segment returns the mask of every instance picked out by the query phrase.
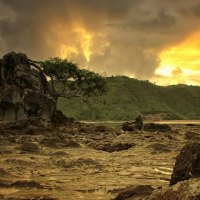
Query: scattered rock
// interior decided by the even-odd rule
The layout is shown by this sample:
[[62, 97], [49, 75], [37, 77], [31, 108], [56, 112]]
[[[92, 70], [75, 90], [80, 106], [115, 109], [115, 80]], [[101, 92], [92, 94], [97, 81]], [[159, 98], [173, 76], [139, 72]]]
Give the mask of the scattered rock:
[[37, 132], [35, 131], [38, 131], [36, 127], [31, 126], [27, 128], [24, 132], [24, 134], [29, 135], [33, 135]]
[[13, 152], [14, 151], [10, 150], [4, 148], [0, 148], [0, 154], [12, 154]]
[[52, 155], [52, 156], [63, 157], [68, 157], [69, 155], [69, 154], [63, 151], [55, 151], [57, 152], [53, 152]]
[[55, 125], [57, 125], [69, 123], [74, 123], [75, 120], [72, 118], [66, 117], [63, 113], [62, 111], [58, 110], [56, 110], [51, 118], [51, 122]]
[[7, 159], [4, 161], [7, 165], [8, 164], [14, 167], [21, 167], [19, 168], [26, 167], [33, 167], [35, 164], [35, 162], [26, 160], [18, 159]]
[[20, 188], [25, 188], [32, 189], [30, 188], [40, 189], [44, 189], [44, 187], [38, 183], [34, 181], [19, 180], [21, 181], [17, 181], [13, 183], [10, 185], [11, 187]]
[[[8, 188], [11, 183], [9, 182], [11, 181], [6, 180], [4, 176], [1, 180], [0, 178], [0, 188]], [[0, 197], [0, 199], [1, 199], [1, 198]], [[2, 197], [2, 199], [3, 199], [3, 198]]]
[[127, 200], [125, 199], [129, 200], [137, 198], [143, 198], [150, 195], [153, 191], [154, 189], [149, 185], [141, 185], [137, 186], [131, 186], [124, 189], [121, 189], [121, 192], [120, 190], [117, 196], [114, 200]]
[[23, 142], [25, 143], [21, 144], [20, 148], [20, 152], [23, 153], [37, 153], [41, 150], [40, 149], [37, 144], [29, 142]]
[[79, 144], [75, 141], [72, 139], [68, 140], [66, 140], [64, 146], [67, 147], [71, 147], [76, 148], [80, 147], [80, 144]]
[[196, 143], [191, 143], [184, 146], [180, 152], [181, 153], [177, 156], [175, 165], [171, 176], [170, 185], [173, 185], [181, 181], [187, 180], [193, 177], [200, 177], [200, 143]]
[[88, 124], [89, 125], [85, 124], [82, 124], [79, 128], [78, 132], [79, 130], [79, 132], [91, 134], [92, 133], [96, 133], [95, 128], [95, 127]]
[[30, 136], [24, 135], [26, 136], [23, 135], [18, 141], [19, 144], [23, 144], [27, 142], [32, 142], [33, 138]]
[[154, 149], [152, 150], [156, 153], [162, 153], [163, 152], [164, 153], [171, 152], [171, 150], [167, 145], [159, 143], [153, 143], [155, 144], [148, 145], [147, 148], [149, 148]]
[[79, 159], [67, 162], [65, 160], [61, 159], [56, 162], [56, 165], [59, 166], [66, 168], [73, 168], [82, 167], [86, 168], [94, 166], [99, 169], [103, 167], [102, 166], [101, 163], [100, 165], [98, 161], [88, 158], [79, 158]]
[[95, 132], [106, 132], [108, 128], [106, 126], [100, 125], [95, 127]]
[[134, 131], [135, 129], [135, 125], [134, 124], [129, 122], [126, 122], [122, 124], [122, 130], [125, 131]]
[[127, 150], [132, 147], [136, 145], [132, 143], [121, 143], [109, 144], [111, 143], [100, 144], [92, 143], [94, 144], [90, 144], [89, 146], [96, 150], [106, 151], [107, 152], [111, 152], [109, 153], [116, 151], [120, 151]]
[[0, 168], [0, 176], [1, 178], [6, 177], [7, 177], [11, 174], [5, 170], [6, 169]]
[[155, 131], [162, 132], [166, 132], [171, 131], [171, 127], [170, 126], [166, 124], [162, 124], [148, 123], [149, 124], [145, 124], [143, 129], [145, 130], [143, 131], [157, 132]]
[[161, 190], [157, 190], [153, 191], [151, 195], [145, 199], [148, 200], [199, 200], [200, 198], [200, 179], [198, 178], [199, 179], [194, 178], [189, 180], [180, 182], [175, 185], [170, 187], [162, 188]]
[[191, 140], [200, 140], [200, 134], [193, 132], [189, 131], [185, 133], [185, 135], [186, 139]]
[[52, 148], [61, 148], [70, 147], [77, 148], [81, 146], [75, 141], [71, 139], [65, 140], [66, 139], [56, 138], [44, 138], [40, 143], [45, 146]]
[[193, 127], [199, 126], [197, 124], [193, 124], [189, 123], [190, 124], [186, 124], [186, 126]]
[[141, 115], [139, 114], [135, 119], [135, 121], [133, 122], [126, 122], [122, 124], [122, 130], [125, 131], [131, 131], [138, 130], [142, 130], [143, 126], [143, 120]]

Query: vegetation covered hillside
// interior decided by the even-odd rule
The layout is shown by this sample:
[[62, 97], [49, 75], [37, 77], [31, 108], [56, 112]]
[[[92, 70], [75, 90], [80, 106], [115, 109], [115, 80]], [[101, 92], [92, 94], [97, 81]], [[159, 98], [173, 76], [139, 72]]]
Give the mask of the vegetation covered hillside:
[[83, 120], [133, 120], [137, 112], [139, 112], [146, 116], [162, 116], [163, 119], [200, 119], [200, 87], [196, 86], [181, 85], [165, 86], [158, 86], [147, 81], [142, 81], [122, 76], [117, 77], [110, 77], [106, 78], [108, 90], [107, 94], [103, 95], [98, 101], [92, 99], [89, 104], [84, 103], [79, 99], [65, 100], [67, 99], [60, 99], [58, 105], [58, 109], [62, 110], [67, 116], [72, 117], [76, 119]]

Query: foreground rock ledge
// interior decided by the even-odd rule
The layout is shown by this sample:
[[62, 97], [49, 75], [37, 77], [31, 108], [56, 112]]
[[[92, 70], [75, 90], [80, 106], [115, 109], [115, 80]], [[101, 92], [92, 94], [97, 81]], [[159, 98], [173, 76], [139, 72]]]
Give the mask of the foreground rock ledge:
[[199, 177], [200, 179], [200, 143], [196, 142], [192, 143], [190, 143], [184, 146], [180, 152], [181, 153], [177, 156], [176, 161], [171, 178], [170, 185], [173, 185], [177, 183], [178, 182], [190, 179], [191, 178], [195, 178]]
[[161, 189], [162, 190], [156, 190], [147, 198], [145, 199], [152, 200], [199, 200], [200, 198], [200, 178], [196, 178], [180, 182], [173, 186]]

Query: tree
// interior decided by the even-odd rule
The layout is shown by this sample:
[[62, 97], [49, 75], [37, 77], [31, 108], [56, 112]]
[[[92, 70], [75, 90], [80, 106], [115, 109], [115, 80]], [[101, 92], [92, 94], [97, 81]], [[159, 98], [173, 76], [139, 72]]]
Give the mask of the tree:
[[73, 98], [74, 97], [78, 97], [85, 101], [90, 97], [95, 96], [97, 97], [103, 94], [106, 90], [106, 85], [105, 80], [100, 74], [84, 69], [80, 69], [77, 64], [73, 62], [66, 59], [62, 59], [57, 57], [56, 58], [52, 58], [43, 62], [41, 62], [41, 67], [43, 71], [43, 72], [50, 80], [50, 85], [48, 88], [50, 91], [51, 96], [55, 99], [56, 103], [59, 97], [63, 97], [69, 99]]

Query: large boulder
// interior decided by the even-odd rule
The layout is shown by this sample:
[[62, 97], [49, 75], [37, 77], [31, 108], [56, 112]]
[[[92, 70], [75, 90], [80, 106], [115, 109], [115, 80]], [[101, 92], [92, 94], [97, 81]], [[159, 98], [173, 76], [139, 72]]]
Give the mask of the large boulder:
[[142, 130], [143, 126], [143, 120], [141, 115], [139, 114], [135, 119], [135, 121], [133, 122], [126, 122], [122, 124], [122, 130], [125, 131], [131, 131], [138, 130]]
[[176, 161], [171, 178], [170, 185], [173, 185], [177, 183], [178, 182], [190, 179], [191, 178], [193, 178], [200, 177], [200, 143], [195, 142], [186, 145], [183, 147], [179, 155], [177, 156]]
[[122, 130], [125, 131], [132, 131], [136, 130], [136, 129], [134, 124], [129, 122], [124, 122], [122, 125]]
[[12, 52], [5, 55], [0, 61], [0, 121], [15, 121], [27, 119], [33, 117], [39, 117], [46, 121], [49, 121], [53, 115], [56, 107], [56, 103], [49, 92], [48, 88], [48, 84], [45, 76], [36, 63], [27, 58], [26, 54]]

